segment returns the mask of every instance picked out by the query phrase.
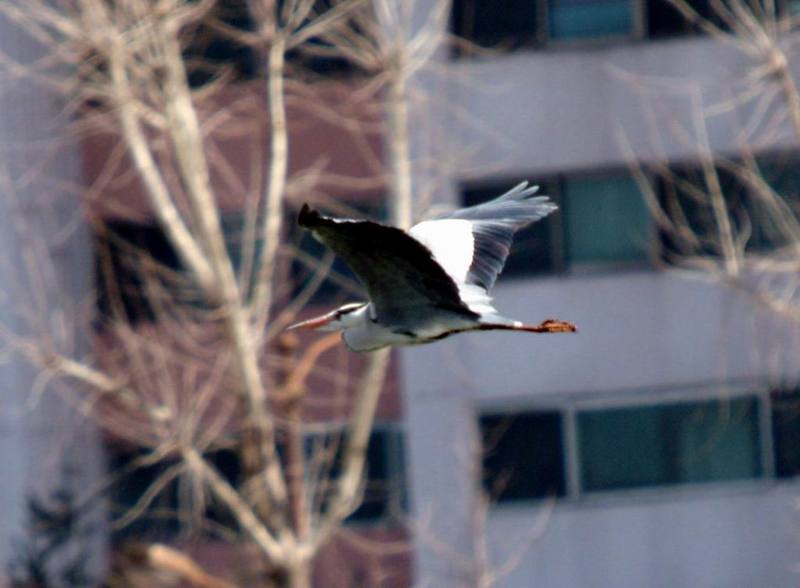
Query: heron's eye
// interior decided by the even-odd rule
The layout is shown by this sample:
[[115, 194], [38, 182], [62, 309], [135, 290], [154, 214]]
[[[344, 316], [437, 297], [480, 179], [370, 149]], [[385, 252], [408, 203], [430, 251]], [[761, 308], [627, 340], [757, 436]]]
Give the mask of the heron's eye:
[[346, 305], [337, 310], [335, 315], [336, 319], [338, 319], [345, 315], [350, 314], [360, 309], [364, 305], [356, 304]]

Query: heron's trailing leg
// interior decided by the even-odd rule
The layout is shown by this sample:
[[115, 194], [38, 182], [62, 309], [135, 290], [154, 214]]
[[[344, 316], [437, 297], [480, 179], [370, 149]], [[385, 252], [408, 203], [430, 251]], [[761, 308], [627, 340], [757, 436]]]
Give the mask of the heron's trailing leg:
[[522, 323], [502, 324], [481, 324], [478, 328], [481, 330], [508, 330], [529, 332], [538, 333], [568, 333], [577, 332], [577, 328], [571, 323], [553, 319], [548, 319], [537, 325], [527, 325]]

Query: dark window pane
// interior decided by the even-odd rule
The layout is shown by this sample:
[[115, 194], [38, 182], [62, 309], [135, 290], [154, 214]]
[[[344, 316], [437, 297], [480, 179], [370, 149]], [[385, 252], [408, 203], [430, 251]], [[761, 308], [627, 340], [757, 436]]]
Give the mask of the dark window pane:
[[[205, 454], [206, 459], [212, 463], [227, 482], [237, 488], [242, 481], [243, 470], [239, 451], [231, 449], [222, 449]], [[209, 493], [204, 515], [208, 524], [213, 525], [220, 525], [230, 529], [236, 529], [238, 525], [236, 518], [230, 511], [213, 493]]]
[[[652, 38], [668, 37], [699, 32], [697, 27], [688, 21], [666, 0], [648, 0], [647, 5], [648, 34]], [[707, 0], [691, 0], [687, 2], [703, 17], [709, 17], [710, 11]]]
[[221, 32], [214, 25], [214, 21], [233, 30], [253, 31], [254, 25], [245, 0], [228, 0], [215, 4], [203, 22], [188, 32], [188, 37], [184, 52], [190, 84], [195, 87], [204, 85], [222, 73], [223, 68], [232, 72], [234, 79], [250, 79], [258, 75], [258, 60], [256, 51]]
[[748, 210], [750, 214], [753, 235], [748, 243], [750, 250], [761, 251], [794, 245], [796, 240], [795, 227], [800, 219], [800, 162], [796, 153], [784, 153], [767, 157], [759, 158], [756, 173], [768, 187], [756, 182], [751, 188], [753, 194]]
[[772, 422], [775, 463], [775, 475], [780, 478], [787, 478], [800, 475], [800, 390], [794, 389], [792, 390], [776, 390], [771, 393], [772, 401]]
[[[558, 222], [559, 212], [549, 216], [545, 219], [520, 230], [515, 234], [510, 254], [503, 271], [503, 276], [521, 276], [533, 274], [558, 271], [560, 267], [560, 251], [557, 245], [560, 228]], [[512, 180], [506, 182], [465, 188], [462, 192], [462, 202], [464, 206], [470, 206], [496, 198], [518, 183]], [[539, 193], [552, 196], [554, 191], [548, 190], [548, 184], [543, 183]]]
[[[336, 46], [324, 38], [316, 37], [311, 37], [297, 48], [287, 52], [287, 62], [293, 70], [299, 69], [325, 77], [332, 76], [340, 77], [345, 75], [358, 73], [358, 69], [355, 64], [342, 55], [341, 51], [337, 50]], [[300, 29], [312, 25], [327, 14], [331, 10], [336, 10], [341, 4], [341, 0], [315, 0], [313, 8]], [[353, 35], [366, 34], [359, 26], [357, 18], [353, 18], [348, 21], [346, 26], [353, 31]], [[373, 10], [366, 2], [359, 10], [364, 11]], [[367, 22], [373, 19], [374, 15], [367, 15]], [[283, 4], [282, 0], [278, 4]]]
[[[152, 296], [161, 297], [159, 308], [168, 309], [172, 303], [205, 309], [207, 301], [191, 277], [185, 273], [180, 259], [168, 238], [158, 225], [126, 222], [109, 222], [94, 235], [95, 280], [97, 289], [98, 319], [123, 318], [131, 323], [156, 320]], [[246, 249], [243, 221], [239, 214], [222, 217], [221, 222], [228, 252], [234, 269], [239, 277], [244, 270], [248, 274], [239, 282], [248, 293], [253, 286], [255, 273], [264, 244], [259, 238]], [[119, 310], [123, 317], [117, 315]]]
[[[363, 503], [346, 519], [351, 522], [372, 522], [386, 519], [402, 512], [405, 507], [405, 479], [402, 435], [391, 429], [378, 429], [371, 433], [367, 454]], [[137, 461], [148, 454], [145, 450], [114, 445], [110, 450], [109, 473], [116, 478], [109, 492], [113, 518], [117, 519], [129, 512], [152, 490], [177, 462], [173, 459], [166, 459], [150, 465], [139, 465]], [[182, 494], [179, 490], [179, 482], [177, 478], [165, 485], [136, 519], [124, 527], [114, 531], [114, 540], [118, 542], [130, 539], [169, 540], [177, 535], [189, 520], [181, 515], [193, 510], [190, 504], [181, 504]], [[336, 480], [341, 470], [341, 453], [346, 439], [339, 433], [324, 435], [307, 435], [305, 439], [306, 468], [320, 478], [323, 486], [325, 479]], [[222, 449], [206, 453], [205, 457], [232, 486], [239, 487], [243, 480], [241, 457], [237, 450]], [[236, 529], [236, 520], [227, 507], [212, 496], [207, 496], [202, 520], [203, 530], [213, 533], [220, 526]], [[284, 446], [280, 443], [278, 452], [282, 461], [286, 459]], [[329, 492], [335, 487], [329, 483], [326, 487]]]
[[264, 242], [260, 234], [261, 227], [256, 224], [252, 227], [245, 226], [245, 218], [240, 214], [230, 214], [222, 217], [221, 222], [227, 252], [243, 293], [249, 298], [255, 285], [258, 271], [262, 258]]
[[390, 442], [387, 431], [374, 431], [370, 438], [367, 453], [367, 468], [364, 495], [362, 503], [356, 511], [350, 515], [349, 520], [354, 521], [364, 521], [375, 520], [389, 515], [391, 503], [390, 496], [391, 474], [389, 462]]
[[161, 229], [154, 225], [145, 225], [127, 222], [112, 222], [94, 235], [95, 272], [97, 288], [97, 307], [101, 318], [115, 317], [115, 310], [119, 309], [130, 322], [155, 319], [154, 313], [147, 295], [147, 279], [158, 281], [169, 273], [158, 270], [179, 270], [180, 264], [177, 255]]
[[632, 4], [631, 0], [549, 0], [549, 23], [548, 36], [552, 39], [581, 39], [602, 37], [625, 36], [633, 35], [633, 25]]
[[[129, 513], [153, 486], [160, 481], [174, 463], [162, 461], [149, 465], [138, 466], [137, 461], [147, 455], [145, 451], [131, 448], [113, 448], [109, 460], [110, 473], [117, 479], [110, 489], [111, 513], [115, 521]], [[178, 483], [173, 480], [162, 488], [139, 517], [126, 526], [114, 529], [113, 540], [117, 542], [129, 539], [144, 540], [164, 540], [175, 536], [180, 528], [178, 517]]]
[[562, 417], [557, 411], [532, 412], [504, 415], [484, 415], [480, 417], [483, 452], [483, 487], [498, 502], [566, 495], [566, 490], [562, 438]]
[[[648, 0], [646, 9], [648, 34], [652, 38], [659, 38], [701, 33], [702, 29], [696, 24], [685, 18], [670, 4], [669, 0]], [[717, 11], [710, 0], [687, 0], [687, 4], [701, 17], [725, 32], [730, 29], [729, 22], [740, 19], [728, 10], [724, 13]], [[727, 4], [723, 0], [722, 5]]]
[[784, 153], [758, 159], [758, 171], [766, 182], [788, 205], [795, 214], [800, 213], [800, 159], [796, 153]]
[[[714, 227], [713, 209], [707, 205], [706, 184], [700, 171], [694, 168], [673, 166], [670, 170], [670, 177], [658, 179], [659, 204], [677, 230], [663, 230], [659, 233], [662, 258], [668, 262], [690, 255], [714, 255], [718, 249], [703, 241], [699, 241], [688, 237], [702, 234]], [[686, 238], [677, 228], [687, 228]]]
[[[405, 484], [403, 446], [402, 435], [392, 429], [377, 429], [372, 431], [367, 450], [364, 493], [362, 504], [348, 517], [347, 521], [361, 523], [385, 520], [402, 512], [405, 506]], [[347, 440], [345, 433], [335, 433], [306, 435], [305, 442], [306, 457], [312, 470], [322, 474], [323, 479], [336, 480], [341, 472], [341, 461]], [[322, 490], [325, 500], [330, 498], [335, 485], [331, 484]]]
[[[228, 0], [215, 4], [204, 20], [196, 26], [187, 31], [184, 52], [190, 84], [196, 87], [206, 84], [224, 72], [231, 72], [235, 80], [256, 78], [266, 66], [260, 64], [257, 50], [234, 39], [232, 35], [221, 30], [222, 26], [232, 31], [254, 31], [255, 23], [244, 0]], [[286, 57], [288, 67], [292, 70], [310, 71], [322, 75], [340, 75], [356, 72], [350, 61], [340, 55], [330, 43], [318, 37], [311, 37], [300, 48], [288, 50]], [[309, 16], [299, 28], [300, 30], [316, 21], [338, 5], [335, 0], [316, 0]], [[276, 10], [281, 14], [285, 1], [278, 0]]]
[[[712, 205], [711, 190], [700, 168], [693, 166], [672, 166], [669, 178], [662, 178], [659, 183], [659, 199], [663, 209], [677, 229], [668, 232], [662, 231], [660, 236], [662, 256], [668, 263], [687, 256], [721, 256], [724, 250], [719, 236], [718, 219]], [[727, 215], [734, 233], [737, 237], [746, 232], [751, 234], [753, 225], [749, 220], [755, 217], [752, 197], [748, 185], [730, 164], [715, 167], [718, 181], [724, 198]], [[753, 234], [747, 244], [749, 250], [758, 248], [761, 238]]]
[[[750, 167], [739, 161], [720, 161], [715, 168], [724, 199], [726, 215], [738, 243], [744, 243], [746, 253], [762, 253], [793, 244], [795, 239], [792, 222], [796, 222], [800, 209], [800, 176], [796, 158], [791, 156], [760, 158], [757, 165]], [[723, 249], [719, 235], [719, 223], [712, 204], [710, 188], [699, 168], [692, 166], [672, 166], [669, 178], [661, 178], [659, 186], [659, 197], [663, 208], [678, 230], [660, 233], [662, 255], [667, 262], [689, 256], [721, 256]]]
[[[156, 320], [152, 296], [160, 297], [158, 308], [168, 312], [170, 305], [178, 304], [184, 307], [206, 308], [206, 300], [191, 277], [183, 270], [183, 266], [172, 244], [159, 226], [126, 222], [110, 222], [94, 235], [95, 278], [97, 289], [97, 308], [100, 321], [111, 318], [123, 318], [131, 323]], [[263, 241], [244, 234], [243, 218], [239, 215], [227, 215], [220, 219], [228, 254], [243, 290], [250, 294], [263, 248]], [[119, 309], [123, 317], [116, 316]]]
[[493, 47], [497, 46], [511, 48], [533, 44], [537, 41], [537, 3], [530, 0], [454, 0], [453, 4], [451, 26], [453, 33], [483, 47]]
[[710, 481], [754, 478], [761, 474], [757, 405], [755, 397], [725, 400], [589, 411], [578, 413], [578, 428], [582, 486], [585, 491], [596, 491]]
[[647, 259], [650, 222], [649, 212], [636, 183], [628, 174], [611, 176], [567, 178], [563, 184], [563, 198], [564, 204], [563, 219], [566, 229], [566, 255], [568, 263], [627, 262]]
[[648, 34], [650, 38], [670, 37], [693, 32], [695, 29], [667, 0], [651, 0], [647, 2], [647, 16]]
[[[137, 506], [147, 493], [152, 491], [178, 463], [175, 459], [168, 458], [149, 465], [139, 465], [142, 458], [150, 455], [145, 450], [128, 447], [112, 447], [109, 461], [110, 475], [116, 478], [115, 482], [110, 488], [110, 501], [114, 518], [119, 519]], [[180, 516], [192, 510], [190, 504], [181, 504], [178, 477], [172, 477], [171, 481], [164, 485], [138, 517], [129, 524], [114, 531], [113, 537], [114, 541], [135, 540], [167, 540], [178, 534], [188, 519]], [[226, 449], [206, 453], [205, 458], [216, 466], [220, 474], [230, 483], [235, 486], [239, 483], [241, 472], [238, 452]], [[210, 495], [205, 509], [203, 522], [235, 528], [236, 523], [228, 508], [219, 503]]]
[[361, 71], [354, 64], [344, 57], [336, 55], [335, 48], [322, 41], [315, 39], [310, 39], [298, 48], [287, 52], [287, 61], [290, 69], [293, 73], [306, 74], [310, 72], [323, 78], [334, 77], [341, 79], [347, 76], [353, 76]]

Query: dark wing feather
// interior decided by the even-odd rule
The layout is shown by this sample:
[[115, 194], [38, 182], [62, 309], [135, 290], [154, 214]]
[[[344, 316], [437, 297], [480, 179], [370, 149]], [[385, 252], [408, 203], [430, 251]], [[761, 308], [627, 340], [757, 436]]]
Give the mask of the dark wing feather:
[[538, 186], [528, 187], [528, 182], [522, 182], [506, 193], [493, 200], [438, 216], [434, 220], [449, 219], [467, 220], [471, 223], [474, 242], [473, 259], [465, 282], [481, 286], [488, 291], [493, 285], [504, 266], [509, 253], [514, 234], [518, 229], [543, 218], [556, 210], [557, 206], [545, 196], [532, 197], [538, 190]]
[[377, 319], [388, 324], [399, 322], [410, 324], [423, 320], [432, 310], [443, 309], [473, 317], [478, 317], [460, 299], [458, 287], [433, 258], [429, 249], [402, 230], [370, 221], [360, 220], [338, 219], [324, 216], [313, 210], [306, 203], [300, 212], [297, 224], [311, 230], [316, 237], [340, 256], [355, 273], [366, 289], [376, 311]]

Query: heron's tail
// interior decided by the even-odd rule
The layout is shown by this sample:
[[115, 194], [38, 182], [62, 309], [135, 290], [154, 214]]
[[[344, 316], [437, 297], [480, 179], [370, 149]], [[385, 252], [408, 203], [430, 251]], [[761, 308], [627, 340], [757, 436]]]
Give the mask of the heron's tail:
[[537, 333], [558, 333], [577, 332], [577, 328], [572, 323], [553, 319], [548, 319], [537, 325], [533, 325], [525, 324], [521, 322], [497, 317], [498, 322], [482, 322], [478, 327], [479, 330], [507, 330]]

